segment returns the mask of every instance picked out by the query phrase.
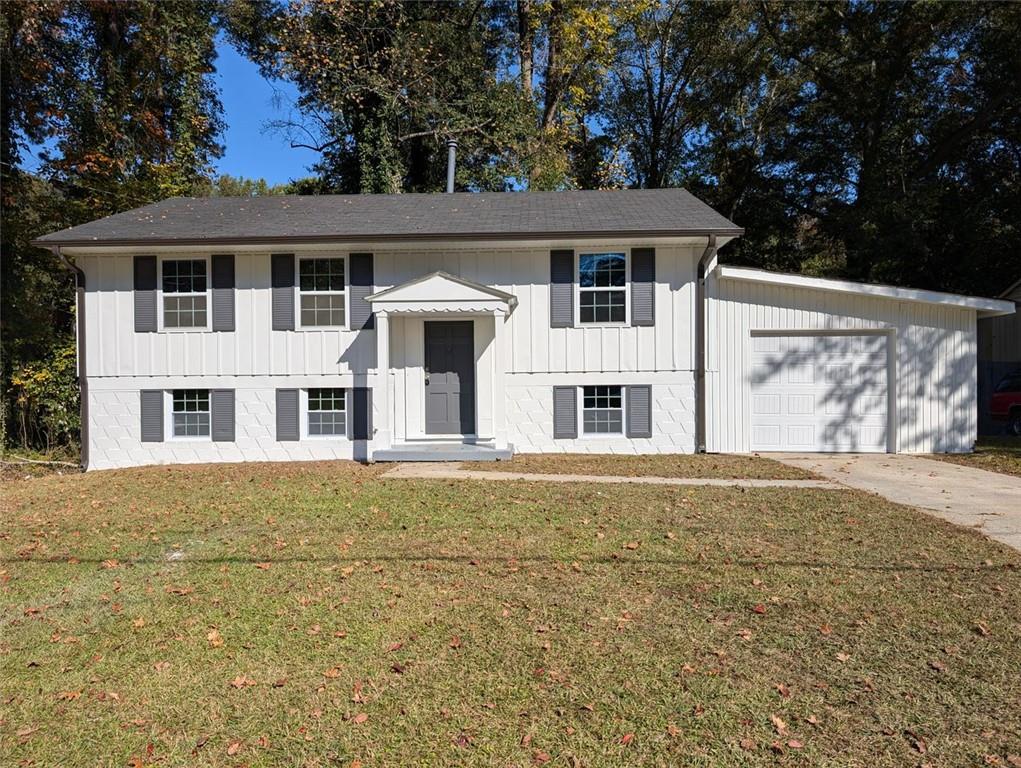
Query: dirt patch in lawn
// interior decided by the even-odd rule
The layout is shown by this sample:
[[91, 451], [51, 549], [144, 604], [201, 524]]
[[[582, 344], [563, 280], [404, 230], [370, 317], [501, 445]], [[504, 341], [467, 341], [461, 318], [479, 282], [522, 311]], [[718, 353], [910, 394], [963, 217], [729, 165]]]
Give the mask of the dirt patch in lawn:
[[307, 766], [678, 765], [1008, 765], [1021, 750], [1021, 555], [967, 531], [856, 491], [660, 487], [465, 481], [380, 482], [379, 468], [334, 461], [327, 464], [167, 467], [44, 478], [0, 487], [0, 694], [4, 701], [0, 751], [11, 765]]
[[682, 478], [741, 479], [819, 479], [814, 473], [758, 456], [719, 454], [663, 454], [641, 455], [589, 454], [519, 454], [508, 461], [492, 462], [465, 462], [461, 466], [465, 469], [546, 474], [567, 474], [639, 477], [644, 476]]
[[948, 462], [1021, 477], [1021, 438], [982, 438], [977, 445], [974, 452], [969, 454], [934, 454], [931, 458]]

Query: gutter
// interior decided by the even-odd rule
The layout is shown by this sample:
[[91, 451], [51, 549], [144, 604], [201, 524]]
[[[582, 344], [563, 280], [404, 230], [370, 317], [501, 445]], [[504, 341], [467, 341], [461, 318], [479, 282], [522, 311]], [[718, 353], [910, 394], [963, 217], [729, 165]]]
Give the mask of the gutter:
[[706, 384], [706, 279], [708, 272], [708, 267], [718, 250], [716, 234], [709, 234], [707, 241], [707, 245], [697, 264], [696, 296], [695, 301], [696, 389], [696, 453], [706, 453], [707, 417]]
[[410, 233], [406, 234], [364, 233], [308, 235], [231, 236], [162, 238], [152, 237], [122, 238], [71, 238], [58, 240], [42, 238], [31, 241], [32, 245], [49, 249], [56, 247], [126, 247], [274, 245], [331, 243], [358, 244], [469, 241], [513, 241], [599, 239], [629, 239], [721, 236], [726, 237], [737, 237], [744, 234], [743, 228], [711, 229], [613, 230], [541, 231], [518, 233], [488, 231], [453, 233]]
[[61, 250], [61, 246], [47, 246], [59, 259], [65, 267], [74, 273], [76, 286], [75, 318], [76, 322], [75, 332], [76, 342], [77, 371], [80, 397], [80, 466], [85, 471], [88, 467], [88, 454], [89, 438], [88, 383], [86, 373], [85, 297], [86, 276], [83, 270], [70, 260]]

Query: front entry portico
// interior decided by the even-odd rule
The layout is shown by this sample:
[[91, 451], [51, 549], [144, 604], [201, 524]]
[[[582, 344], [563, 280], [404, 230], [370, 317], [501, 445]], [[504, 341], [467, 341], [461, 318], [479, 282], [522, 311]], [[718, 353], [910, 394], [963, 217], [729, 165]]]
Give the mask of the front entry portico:
[[504, 340], [504, 326], [517, 301], [511, 294], [441, 272], [436, 272], [369, 296], [375, 319], [377, 350], [377, 368], [373, 393], [374, 432], [369, 458], [373, 460], [429, 460], [509, 458], [512, 452], [507, 440], [504, 387], [507, 353]]

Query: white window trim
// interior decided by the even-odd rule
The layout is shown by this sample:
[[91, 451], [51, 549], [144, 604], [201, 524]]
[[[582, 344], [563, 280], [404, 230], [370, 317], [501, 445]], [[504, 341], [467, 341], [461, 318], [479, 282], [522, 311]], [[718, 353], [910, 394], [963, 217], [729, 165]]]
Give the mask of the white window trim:
[[[157, 305], [158, 331], [171, 333], [182, 332], [211, 332], [212, 311], [211, 266], [211, 259], [209, 255], [162, 255], [158, 257], [157, 270]], [[206, 265], [206, 326], [178, 327], [166, 327], [164, 323], [165, 319], [165, 309], [163, 285], [163, 265], [164, 261], [204, 261]], [[201, 296], [202, 293], [171, 293], [166, 296], [177, 297]]]
[[[632, 262], [628, 248], [603, 248], [601, 249], [576, 249], [574, 258], [573, 275], [574, 297], [574, 328], [626, 327], [631, 325], [630, 311], [631, 266]], [[623, 254], [625, 259], [625, 285], [620, 288], [582, 288], [580, 284], [580, 260], [582, 255], [605, 254]], [[625, 317], [623, 321], [613, 322], [581, 322], [581, 295], [583, 291], [593, 291], [623, 290], [625, 295]]]
[[[579, 439], [590, 440], [609, 440], [627, 437], [627, 408], [628, 386], [621, 384], [591, 384], [589, 385], [579, 385], [577, 393], [577, 433]], [[609, 433], [587, 433], [584, 429], [584, 390], [585, 386], [608, 386], [621, 387], [621, 431]]]
[[[350, 328], [350, 305], [349, 284], [350, 254], [296, 254], [294, 261], [294, 290], [295, 294], [294, 303], [296, 316], [294, 326], [296, 331], [329, 331], [346, 330]], [[302, 260], [325, 259], [343, 258], [344, 262], [344, 291], [301, 291], [300, 284], [300, 265]], [[342, 325], [316, 325], [306, 326], [301, 323], [301, 295], [344, 295], [344, 321]]]
[[[304, 387], [299, 390], [299, 432], [302, 440], [322, 441], [351, 440], [352, 423], [351, 414], [351, 387], [342, 387], [318, 386], [316, 387]], [[309, 433], [309, 389], [329, 389], [343, 389], [345, 393], [344, 397], [345, 411], [345, 433], [341, 435], [334, 434], [320, 435], [314, 435]]]
[[[187, 443], [212, 443], [212, 389], [207, 387], [185, 386], [187, 387], [176, 387], [164, 390], [164, 442]], [[209, 410], [210, 426], [209, 435], [201, 436], [178, 436], [174, 434], [173, 403], [173, 393], [174, 389], [185, 389], [206, 390], [209, 397]]]

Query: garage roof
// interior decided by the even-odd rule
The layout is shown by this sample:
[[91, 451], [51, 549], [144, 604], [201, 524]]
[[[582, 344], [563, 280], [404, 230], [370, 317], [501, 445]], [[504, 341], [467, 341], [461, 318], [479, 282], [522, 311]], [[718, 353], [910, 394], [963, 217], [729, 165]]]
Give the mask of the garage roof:
[[720, 278], [727, 279], [779, 285], [786, 287], [799, 287], [841, 293], [855, 294], [888, 299], [967, 308], [976, 310], [979, 316], [988, 317], [1014, 314], [1015, 302], [933, 291], [815, 277], [730, 266], [720, 266]]
[[427, 194], [291, 196], [187, 198], [178, 197], [46, 235], [32, 242], [38, 246], [243, 244], [321, 242], [510, 239], [551, 239], [569, 237], [739, 236], [744, 231], [684, 189], [641, 190]]

